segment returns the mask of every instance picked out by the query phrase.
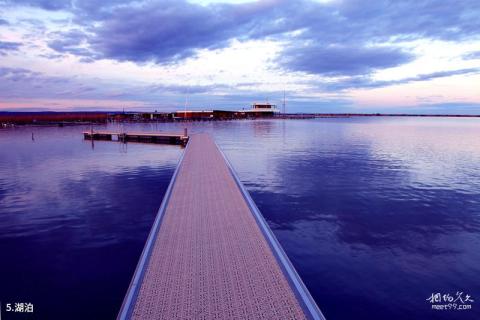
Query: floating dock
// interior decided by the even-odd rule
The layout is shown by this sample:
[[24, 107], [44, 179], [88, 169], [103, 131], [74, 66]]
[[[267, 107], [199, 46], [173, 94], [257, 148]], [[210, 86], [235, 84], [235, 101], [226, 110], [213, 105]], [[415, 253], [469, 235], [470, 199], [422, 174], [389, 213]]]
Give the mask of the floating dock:
[[103, 131], [87, 131], [83, 132], [84, 138], [90, 140], [112, 140], [124, 142], [136, 142], [159, 143], [186, 145], [189, 138], [186, 131], [182, 134], [169, 133], [161, 132], [156, 132], [152, 133], [146, 132], [125, 132]]
[[325, 319], [262, 216], [230, 165], [210, 136], [206, 134], [196, 134], [191, 136], [181, 160], [173, 176], [153, 225], [117, 319]]

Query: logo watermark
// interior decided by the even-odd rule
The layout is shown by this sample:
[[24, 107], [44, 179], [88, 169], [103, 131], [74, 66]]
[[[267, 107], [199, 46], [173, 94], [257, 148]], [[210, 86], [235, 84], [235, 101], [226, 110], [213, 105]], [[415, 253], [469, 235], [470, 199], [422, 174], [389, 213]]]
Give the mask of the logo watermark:
[[456, 294], [444, 293], [433, 293], [426, 299], [431, 305], [432, 310], [455, 310], [460, 311], [467, 310], [471, 310], [474, 300], [470, 294], [464, 294], [464, 292], [457, 291]]

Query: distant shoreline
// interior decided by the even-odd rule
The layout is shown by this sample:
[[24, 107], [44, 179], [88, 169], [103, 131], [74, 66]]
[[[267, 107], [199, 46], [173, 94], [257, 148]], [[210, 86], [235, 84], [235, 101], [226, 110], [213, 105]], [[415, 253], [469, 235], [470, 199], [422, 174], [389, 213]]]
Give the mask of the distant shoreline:
[[197, 121], [235, 120], [246, 119], [302, 119], [325, 118], [375, 117], [433, 117], [437, 118], [441, 117], [450, 118], [480, 118], [480, 115], [460, 114], [419, 114], [397, 113], [290, 113], [286, 114], [280, 113], [274, 115], [245, 117], [240, 118], [235, 116], [225, 117], [226, 116], [211, 118], [202, 117], [194, 118], [186, 118], [178, 117], [181, 113], [177, 112], [177, 118], [173, 112], [117, 112], [96, 111], [88, 112], [56, 112], [52, 111], [38, 112], [0, 111], [0, 126], [5, 127], [11, 125], [57, 125], [61, 126], [66, 125], [81, 125], [112, 122], [162, 122]]

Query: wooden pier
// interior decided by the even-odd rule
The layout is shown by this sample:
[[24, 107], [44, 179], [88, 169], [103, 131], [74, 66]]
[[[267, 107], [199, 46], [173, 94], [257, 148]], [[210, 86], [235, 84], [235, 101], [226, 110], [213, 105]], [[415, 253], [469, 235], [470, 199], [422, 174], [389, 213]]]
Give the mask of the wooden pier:
[[160, 132], [148, 133], [150, 132], [125, 132], [103, 131], [87, 131], [83, 132], [84, 138], [90, 140], [114, 140], [124, 142], [135, 142], [158, 143], [186, 145], [189, 138], [185, 129], [184, 133], [180, 134]]
[[231, 166], [209, 135], [205, 134], [192, 135], [168, 188], [134, 274], [117, 319], [325, 319], [251, 198], [235, 174]]

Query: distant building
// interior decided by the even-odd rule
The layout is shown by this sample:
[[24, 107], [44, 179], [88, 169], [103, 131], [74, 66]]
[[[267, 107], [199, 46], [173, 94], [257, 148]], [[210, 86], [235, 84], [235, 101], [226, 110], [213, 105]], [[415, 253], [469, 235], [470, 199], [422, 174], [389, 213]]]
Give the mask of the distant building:
[[238, 112], [225, 110], [205, 110], [201, 111], [175, 111], [173, 118], [176, 119], [202, 120], [223, 120], [234, 119], [238, 117]]
[[242, 110], [238, 111], [242, 116], [249, 117], [268, 117], [272, 116], [279, 111], [275, 105], [268, 103], [254, 103], [249, 110]]
[[155, 113], [143, 113], [142, 116], [144, 120], [151, 121], [167, 121], [172, 119], [172, 115], [171, 113], [163, 112], [158, 113], [160, 112], [155, 111]]
[[185, 119], [194, 120], [209, 119], [213, 119], [215, 113], [211, 110], [207, 111], [203, 110], [201, 111], [176, 111], [174, 114], [173, 118], [176, 119]]
[[238, 118], [238, 112], [234, 111], [224, 110], [213, 110], [214, 118], [214, 119], [219, 120], [226, 120]]

